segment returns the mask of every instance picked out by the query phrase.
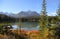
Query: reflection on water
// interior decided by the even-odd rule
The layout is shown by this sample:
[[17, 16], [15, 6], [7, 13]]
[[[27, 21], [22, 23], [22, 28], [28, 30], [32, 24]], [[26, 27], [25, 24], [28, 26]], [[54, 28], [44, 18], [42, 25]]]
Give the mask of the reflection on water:
[[[39, 26], [38, 28], [38, 22], [21, 22], [21, 25], [19, 26], [16, 24], [12, 25], [13, 27], [13, 29], [17, 29], [18, 28], [19, 29], [30, 30], [38, 30]], [[20, 28], [20, 27], [21, 27], [22, 28]]]

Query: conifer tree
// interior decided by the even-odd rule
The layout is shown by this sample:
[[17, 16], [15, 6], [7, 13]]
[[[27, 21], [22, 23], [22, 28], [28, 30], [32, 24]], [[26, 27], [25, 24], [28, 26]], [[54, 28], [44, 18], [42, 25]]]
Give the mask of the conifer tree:
[[46, 35], [48, 32], [47, 26], [48, 26], [47, 14], [46, 9], [46, 0], [43, 0], [42, 6], [42, 10], [40, 16], [40, 21], [39, 25], [40, 29], [39, 27], [40, 35], [41, 38], [39, 39], [47, 39], [46, 36]]
[[57, 15], [60, 16], [60, 2], [59, 4], [57, 12]]

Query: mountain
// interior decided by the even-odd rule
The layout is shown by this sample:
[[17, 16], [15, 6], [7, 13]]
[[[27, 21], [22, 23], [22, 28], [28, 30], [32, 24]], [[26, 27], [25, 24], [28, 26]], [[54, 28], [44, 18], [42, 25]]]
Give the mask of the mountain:
[[7, 21], [8, 19], [8, 22], [12, 20], [13, 22], [19, 19], [20, 17], [21, 19], [21, 21], [29, 21], [30, 19], [34, 21], [39, 19], [39, 15], [40, 16], [37, 12], [33, 11], [22, 11], [17, 14], [10, 13], [6, 12], [0, 12], [0, 15], [1, 21]]
[[8, 14], [7, 16], [15, 18], [18, 18], [18, 15], [14, 14]]
[[40, 15], [35, 11], [22, 11], [17, 14], [10, 13], [6, 12], [0, 12], [0, 14], [3, 14], [9, 17], [18, 18], [35, 18], [33, 17], [37, 18], [36, 17], [38, 18]]
[[15, 14], [6, 12], [0, 12], [0, 14], [5, 15], [9, 17], [17, 18], [19, 17]]
[[40, 16], [37, 12], [33, 11], [22, 11], [18, 13], [18, 15], [17, 13], [18, 17], [23, 18], [30, 18], [39, 17]]

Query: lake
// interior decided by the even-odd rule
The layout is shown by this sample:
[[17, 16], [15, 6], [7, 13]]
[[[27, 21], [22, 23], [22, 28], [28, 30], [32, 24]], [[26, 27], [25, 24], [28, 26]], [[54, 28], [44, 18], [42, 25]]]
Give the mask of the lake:
[[[19, 23], [15, 23], [11, 26], [13, 26], [13, 29], [17, 29], [28, 30], [38, 30], [39, 26], [38, 27], [38, 22], [21, 22]], [[19, 25], [18, 26], [18, 24], [19, 24]]]

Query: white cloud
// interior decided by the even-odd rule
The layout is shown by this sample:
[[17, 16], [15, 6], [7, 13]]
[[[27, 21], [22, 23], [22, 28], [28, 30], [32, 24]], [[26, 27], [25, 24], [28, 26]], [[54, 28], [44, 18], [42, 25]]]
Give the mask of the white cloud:
[[56, 16], [58, 14], [55, 12], [51, 12], [46, 14], [49, 16]]

